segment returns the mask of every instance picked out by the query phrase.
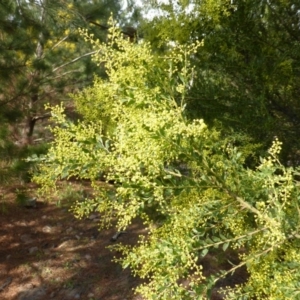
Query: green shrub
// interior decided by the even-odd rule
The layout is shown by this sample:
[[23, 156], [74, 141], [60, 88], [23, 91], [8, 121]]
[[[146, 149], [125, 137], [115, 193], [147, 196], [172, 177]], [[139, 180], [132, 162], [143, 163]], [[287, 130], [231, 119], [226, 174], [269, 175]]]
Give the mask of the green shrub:
[[[108, 44], [104, 45], [91, 40], [98, 52], [94, 59], [100, 64], [104, 61], [108, 80], [95, 79], [94, 86], [75, 96], [78, 109], [85, 119], [76, 125], [66, 120], [62, 107], [53, 107], [52, 114], [58, 125], [53, 128], [55, 140], [46, 156], [40, 158], [39, 169], [33, 180], [42, 185], [42, 191], [48, 192], [55, 188], [56, 180], [73, 176], [91, 180], [95, 195], [93, 200], [74, 203], [74, 214], [80, 218], [95, 209], [106, 215], [101, 220], [109, 220], [112, 215], [118, 219], [118, 230], [125, 228], [137, 217], [142, 218], [149, 233], [133, 247], [115, 246], [125, 254], [121, 261], [124, 268], [130, 266], [134, 274], [147, 280], [136, 289], [147, 299], [206, 299], [217, 280], [245, 265], [249, 274], [248, 282], [228, 289], [227, 293], [228, 299], [300, 299], [299, 292], [300, 273], [299, 232], [300, 225], [299, 186], [294, 177], [298, 171], [283, 166], [277, 159], [282, 144], [275, 139], [266, 158], [262, 158], [256, 168], [246, 169], [244, 164], [249, 155], [238, 150], [214, 129], [208, 129], [203, 120], [187, 120], [184, 113], [186, 91], [194, 73], [188, 59], [199, 45], [193, 44], [187, 47], [174, 47], [163, 57], [154, 57], [147, 43], [131, 44], [113, 27], [110, 32]], [[214, 252], [216, 248], [220, 251], [235, 251], [241, 260], [229, 271], [223, 270], [206, 278], [198, 258]], [[98, 181], [98, 173], [106, 170], [106, 180], [117, 182], [114, 188], [104, 188]], [[111, 120], [114, 131], [103, 130], [102, 118]]]

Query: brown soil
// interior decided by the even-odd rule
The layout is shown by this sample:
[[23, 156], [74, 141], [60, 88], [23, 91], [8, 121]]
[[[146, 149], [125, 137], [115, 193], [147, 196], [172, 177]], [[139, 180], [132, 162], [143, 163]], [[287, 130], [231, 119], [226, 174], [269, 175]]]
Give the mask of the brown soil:
[[[67, 191], [61, 192], [68, 196], [62, 200], [61, 206], [57, 206], [57, 199], [47, 202], [38, 201], [35, 208], [29, 208], [16, 202], [16, 191], [22, 191], [23, 187], [6, 189], [0, 189], [0, 299], [7, 300], [44, 300], [48, 299], [61, 300], [77, 299], [86, 300], [142, 300], [141, 296], [134, 294], [134, 288], [142, 281], [132, 276], [129, 269], [123, 270], [119, 264], [112, 262], [114, 257], [120, 257], [120, 253], [106, 248], [114, 244], [112, 238], [116, 233], [115, 229], [104, 230], [98, 231], [101, 214], [93, 213], [87, 218], [82, 220], [77, 220], [69, 210], [70, 205], [78, 195], [78, 191], [89, 192], [89, 187], [74, 183], [67, 185]], [[227, 270], [233, 268], [226, 260], [239, 264], [236, 255], [230, 253], [226, 255], [217, 252], [213, 254], [209, 254], [198, 262], [203, 266], [206, 276], [217, 273], [221, 268]], [[220, 300], [225, 298], [220, 293], [220, 288], [246, 282], [248, 274], [243, 267], [233, 274], [217, 282], [211, 296], [210, 300]], [[120, 235], [117, 242], [131, 245], [135, 244], [140, 234], [146, 234], [141, 222], [137, 221], [127, 229], [125, 234]], [[36, 187], [27, 185], [26, 190], [33, 196]]]
[[[107, 249], [107, 246], [114, 244], [111, 239], [116, 232], [112, 229], [99, 232], [97, 222], [101, 216], [96, 214], [83, 220], [77, 220], [66, 207], [59, 207], [54, 203], [37, 202], [36, 208], [28, 208], [16, 204], [15, 193], [1, 192], [5, 197], [5, 202], [0, 203], [0, 299], [7, 300], [79, 299], [98, 300], [102, 299], [109, 300], [141, 299], [138, 295], [134, 295], [133, 289], [140, 281], [131, 275], [128, 269], [123, 270], [120, 265], [111, 261], [115, 256], [119, 257], [119, 253]], [[138, 222], [127, 229], [127, 233], [119, 237], [120, 241], [130, 244], [134, 244], [139, 234], [143, 233], [142, 225]]]

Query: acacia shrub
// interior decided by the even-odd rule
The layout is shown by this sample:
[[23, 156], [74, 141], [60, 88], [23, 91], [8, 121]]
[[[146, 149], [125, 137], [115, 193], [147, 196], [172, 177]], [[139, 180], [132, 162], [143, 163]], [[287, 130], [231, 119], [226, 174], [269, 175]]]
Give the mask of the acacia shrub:
[[[262, 159], [255, 169], [244, 168], [245, 155], [221, 137], [216, 130], [208, 128], [200, 118], [189, 122], [185, 115], [185, 96], [195, 72], [189, 62], [190, 57], [200, 44], [173, 47], [162, 56], [155, 56], [146, 42], [134, 44], [124, 39], [114, 25], [110, 30], [107, 44], [102, 44], [83, 32], [86, 38], [98, 50], [93, 59], [100, 65], [105, 64], [107, 79], [95, 78], [93, 86], [74, 96], [78, 112], [83, 115], [83, 120], [75, 124], [66, 119], [62, 106], [52, 107], [52, 115], [57, 125], [52, 129], [55, 138], [47, 155], [34, 159], [39, 161], [39, 170], [34, 179], [41, 187], [41, 192], [54, 191], [57, 180], [73, 176], [90, 180], [94, 190], [94, 198], [75, 203], [73, 209], [75, 216], [81, 218], [95, 210], [103, 213], [101, 226], [110, 226], [112, 218], [116, 218], [118, 230], [124, 229], [137, 217], [142, 218], [150, 234], [141, 237], [136, 246], [128, 247], [121, 245], [114, 246], [125, 254], [120, 261], [124, 268], [130, 266], [134, 274], [147, 280], [136, 289], [147, 299], [207, 299], [217, 280], [245, 265], [249, 274], [248, 282], [226, 289], [227, 299], [299, 299], [299, 265], [300, 261], [299, 246], [299, 189], [294, 177], [298, 171], [283, 166], [277, 158], [282, 144], [275, 139], [267, 157]], [[222, 270], [208, 278], [203, 275], [203, 266], [197, 263], [199, 258], [211, 252], [215, 248], [224, 251], [231, 249], [239, 254], [240, 262], [229, 271]], [[107, 181], [119, 182], [114, 188], [104, 188], [98, 182], [98, 175], [105, 170]], [[109, 121], [109, 126], [103, 124], [102, 120]], [[183, 172], [180, 166], [186, 167], [187, 171]]]

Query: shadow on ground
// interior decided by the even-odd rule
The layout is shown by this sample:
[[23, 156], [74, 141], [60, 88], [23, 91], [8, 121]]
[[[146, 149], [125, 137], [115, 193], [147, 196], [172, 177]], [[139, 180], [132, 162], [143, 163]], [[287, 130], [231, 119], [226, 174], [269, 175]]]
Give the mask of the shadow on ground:
[[[13, 205], [6, 207], [6, 213], [0, 215], [0, 298], [4, 300], [32, 300], [55, 299], [121, 300], [142, 299], [138, 296], [133, 294], [133, 290], [140, 281], [131, 275], [128, 269], [124, 270], [117, 264], [112, 261], [113, 257], [120, 255], [105, 248], [112, 244], [111, 237], [115, 234], [114, 230], [103, 230], [99, 233], [97, 222], [101, 216], [97, 213], [84, 220], [78, 220], [66, 209], [59, 208], [53, 204], [38, 203], [37, 207], [29, 209]], [[120, 241], [130, 244], [134, 244], [139, 234], [143, 233], [142, 225], [138, 222], [128, 229], [127, 233], [119, 237]]]
[[[53, 203], [37, 202], [35, 207], [27, 208], [15, 202], [15, 193], [5, 194], [10, 201], [0, 202], [0, 299], [7, 300], [69, 300], [73, 299], [92, 300], [141, 300], [140, 295], [135, 295], [133, 290], [142, 281], [137, 278], [133, 277], [128, 269], [123, 270], [119, 264], [112, 262], [114, 257], [121, 257], [119, 252], [108, 250], [107, 246], [113, 245], [112, 238], [116, 236], [116, 230], [98, 230], [101, 217], [100, 213], [92, 213], [88, 218], [81, 220], [74, 218], [68, 207], [79, 197], [83, 197], [84, 192], [89, 192], [88, 187], [79, 186], [72, 182], [64, 192], [62, 207], [58, 207]], [[203, 273], [206, 277], [217, 273], [221, 270], [230, 270], [233, 262], [236, 266], [239, 262], [237, 253], [229, 250], [225, 252], [215, 249], [197, 262], [203, 266]], [[247, 281], [248, 275], [245, 268], [241, 268], [219, 280], [213, 289], [210, 300], [224, 300], [224, 294], [221, 289], [227, 286], [233, 287]], [[139, 235], [146, 233], [140, 221], [136, 220], [127, 230], [125, 234], [120, 235], [117, 242], [130, 245], [135, 245]], [[32, 190], [36, 190], [33, 185]]]

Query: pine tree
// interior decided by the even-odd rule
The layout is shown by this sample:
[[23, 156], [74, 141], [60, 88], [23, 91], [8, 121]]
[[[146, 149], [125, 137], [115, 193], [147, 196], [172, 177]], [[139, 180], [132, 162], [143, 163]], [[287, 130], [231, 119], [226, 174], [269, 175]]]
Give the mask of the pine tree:
[[82, 1], [78, 2], [69, 0], [50, 1], [46, 0], [36, 1], [9, 1], [0, 2], [1, 29], [0, 42], [0, 76], [1, 80], [0, 93], [0, 104], [3, 121], [8, 120], [20, 128], [17, 139], [23, 144], [31, 143], [36, 122], [49, 116], [44, 109], [44, 104], [49, 102], [53, 104], [69, 99], [67, 93], [80, 89], [91, 83], [94, 71], [103, 74], [103, 70], [95, 69], [96, 65], [91, 60], [93, 49], [86, 45], [78, 33], [79, 28], [88, 28], [99, 40], [105, 40], [106, 30], [96, 27], [91, 22], [98, 23], [105, 27], [107, 19], [113, 12], [117, 18], [120, 13], [120, 1]]

